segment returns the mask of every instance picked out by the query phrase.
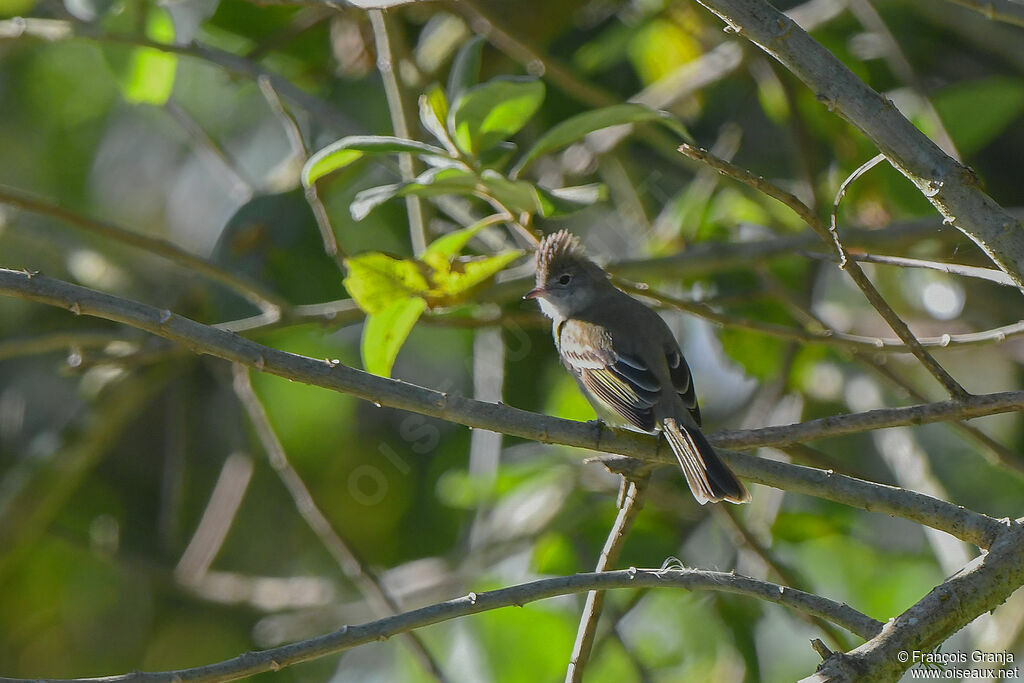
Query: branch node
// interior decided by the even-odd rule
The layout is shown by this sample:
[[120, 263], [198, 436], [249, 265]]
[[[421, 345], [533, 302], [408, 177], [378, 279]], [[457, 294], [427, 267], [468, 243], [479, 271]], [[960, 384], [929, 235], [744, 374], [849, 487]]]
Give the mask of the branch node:
[[812, 649], [821, 657], [823, 661], [826, 660], [833, 655], [833, 652], [825, 645], [823, 641], [817, 638], [814, 638], [810, 641]]

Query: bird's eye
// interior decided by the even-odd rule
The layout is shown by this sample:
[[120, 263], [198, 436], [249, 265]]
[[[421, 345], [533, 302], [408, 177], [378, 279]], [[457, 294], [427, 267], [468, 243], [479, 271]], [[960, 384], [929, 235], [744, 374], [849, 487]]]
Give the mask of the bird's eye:
[[558, 283], [561, 285], [568, 285], [571, 281], [573, 277], [569, 274], [562, 274], [558, 279]]

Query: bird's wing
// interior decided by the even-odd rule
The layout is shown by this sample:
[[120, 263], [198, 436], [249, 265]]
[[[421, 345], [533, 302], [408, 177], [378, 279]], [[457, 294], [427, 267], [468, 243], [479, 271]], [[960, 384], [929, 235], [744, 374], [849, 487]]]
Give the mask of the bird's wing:
[[670, 376], [673, 386], [690, 414], [696, 422], [697, 426], [701, 426], [701, 415], [690, 370], [680, 350], [673, 344], [673, 348], [666, 349], [666, 357], [669, 367]]
[[562, 323], [558, 331], [559, 352], [565, 365], [592, 395], [637, 428], [652, 432], [656, 423], [654, 408], [661, 393], [661, 384], [645, 362], [640, 358], [615, 351], [609, 337], [600, 327], [578, 320], [568, 320]]

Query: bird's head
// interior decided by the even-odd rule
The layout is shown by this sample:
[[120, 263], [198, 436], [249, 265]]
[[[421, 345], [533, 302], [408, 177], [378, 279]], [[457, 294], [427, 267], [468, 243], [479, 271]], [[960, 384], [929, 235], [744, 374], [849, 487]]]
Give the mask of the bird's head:
[[564, 229], [544, 238], [538, 246], [536, 268], [536, 287], [525, 295], [525, 299], [537, 299], [545, 315], [556, 320], [568, 318], [588, 308], [604, 288], [610, 287], [607, 274], [596, 264], [588, 259], [578, 238]]

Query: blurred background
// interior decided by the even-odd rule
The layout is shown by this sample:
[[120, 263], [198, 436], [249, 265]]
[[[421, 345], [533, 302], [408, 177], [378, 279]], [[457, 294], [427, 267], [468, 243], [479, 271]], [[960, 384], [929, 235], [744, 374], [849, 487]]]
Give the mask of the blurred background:
[[[0, 313], [0, 676], [84, 676], [200, 665], [378, 617], [378, 601], [332, 543], [345, 545], [402, 609], [535, 578], [591, 570], [615, 516], [618, 481], [582, 452], [479, 432], [253, 372], [251, 393], [225, 362], [192, 354], [127, 328], [22, 300], [2, 298]], [[236, 290], [96, 228], [95, 220], [164, 241], [244, 275], [292, 306], [334, 302], [317, 313], [242, 332], [265, 345], [361, 368], [362, 315], [351, 303], [299, 183], [304, 151], [288, 134], [298, 129], [309, 152], [347, 135], [395, 132], [378, 62], [381, 35], [363, 8], [302, 1], [0, 0], [0, 266], [33, 270], [214, 324], [259, 314]], [[602, 183], [602, 198], [566, 217], [534, 216], [532, 227], [547, 233], [567, 226], [618, 273], [683, 303], [662, 308], [691, 361], [708, 434], [946, 398], [913, 357], [853, 343], [811, 343], [796, 333], [829, 329], [873, 338], [894, 336], [828, 253], [788, 209], [673, 152], [678, 136], [647, 126], [602, 131], [539, 159], [522, 176], [545, 189]], [[512, 140], [522, 152], [560, 121], [627, 99], [672, 112], [700, 145], [784, 187], [826, 216], [841, 181], [878, 151], [786, 71], [693, 1], [478, 1], [395, 6], [385, 14], [391, 60], [413, 138], [433, 142], [416, 117], [416, 96], [447, 79], [456, 52], [475, 34], [485, 34], [479, 77], [534, 76], [545, 84], [543, 103]], [[736, 571], [817, 592], [886, 622], [976, 555], [976, 548], [905, 521], [754, 485], [752, 505], [729, 510], [695, 505], [678, 471], [658, 470], [618, 565], [656, 568], [672, 555], [688, 566]], [[949, 1], [812, 0], [775, 3], [944, 148], [974, 168], [985, 191], [1006, 208], [1024, 205], [1024, 28], [996, 22]], [[850, 648], [860, 641], [776, 606], [722, 594], [661, 590], [610, 593], [587, 681], [788, 681], [809, 674], [819, 661], [807, 639]], [[558, 416], [589, 421], [594, 415], [557, 359], [546, 323], [520, 295], [530, 287], [531, 259], [525, 255], [459, 305], [427, 311], [411, 331], [390, 373], [401, 380]], [[896, 428], [759, 453], [921, 491], [996, 517], [1021, 516], [1024, 467], [1021, 420], [1014, 413], [970, 422]], [[936, 357], [971, 392], [1017, 390], [1021, 361], [1019, 293], [992, 282], [927, 269], [865, 264], [874, 282], [920, 337], [955, 336]], [[582, 594], [447, 622], [421, 630], [422, 644], [451, 681], [538, 681], [563, 677], [582, 606]], [[910, 182], [884, 163], [853, 183], [839, 210], [840, 229], [852, 251], [988, 266], [980, 249], [940, 218]], [[356, 193], [400, 179], [396, 157], [378, 157], [319, 183], [319, 193], [341, 249], [413, 257], [406, 202], [393, 198], [357, 222], [348, 209]], [[434, 681], [408, 641], [393, 639], [259, 677], [277, 681]], [[1024, 652], [1020, 598], [962, 631], [944, 649]], [[481, 198], [448, 196], [420, 203], [429, 241], [490, 213]], [[244, 402], [263, 408], [293, 469], [273, 466]], [[466, 251], [483, 256], [516, 247], [514, 233], [494, 225], [472, 241]], [[332, 532], [311, 530], [290, 472], [299, 476]], [[148, 41], [179, 45], [178, 51], [143, 49]], [[260, 68], [281, 76], [261, 91]], [[798, 332], [765, 335], [766, 323]]]

